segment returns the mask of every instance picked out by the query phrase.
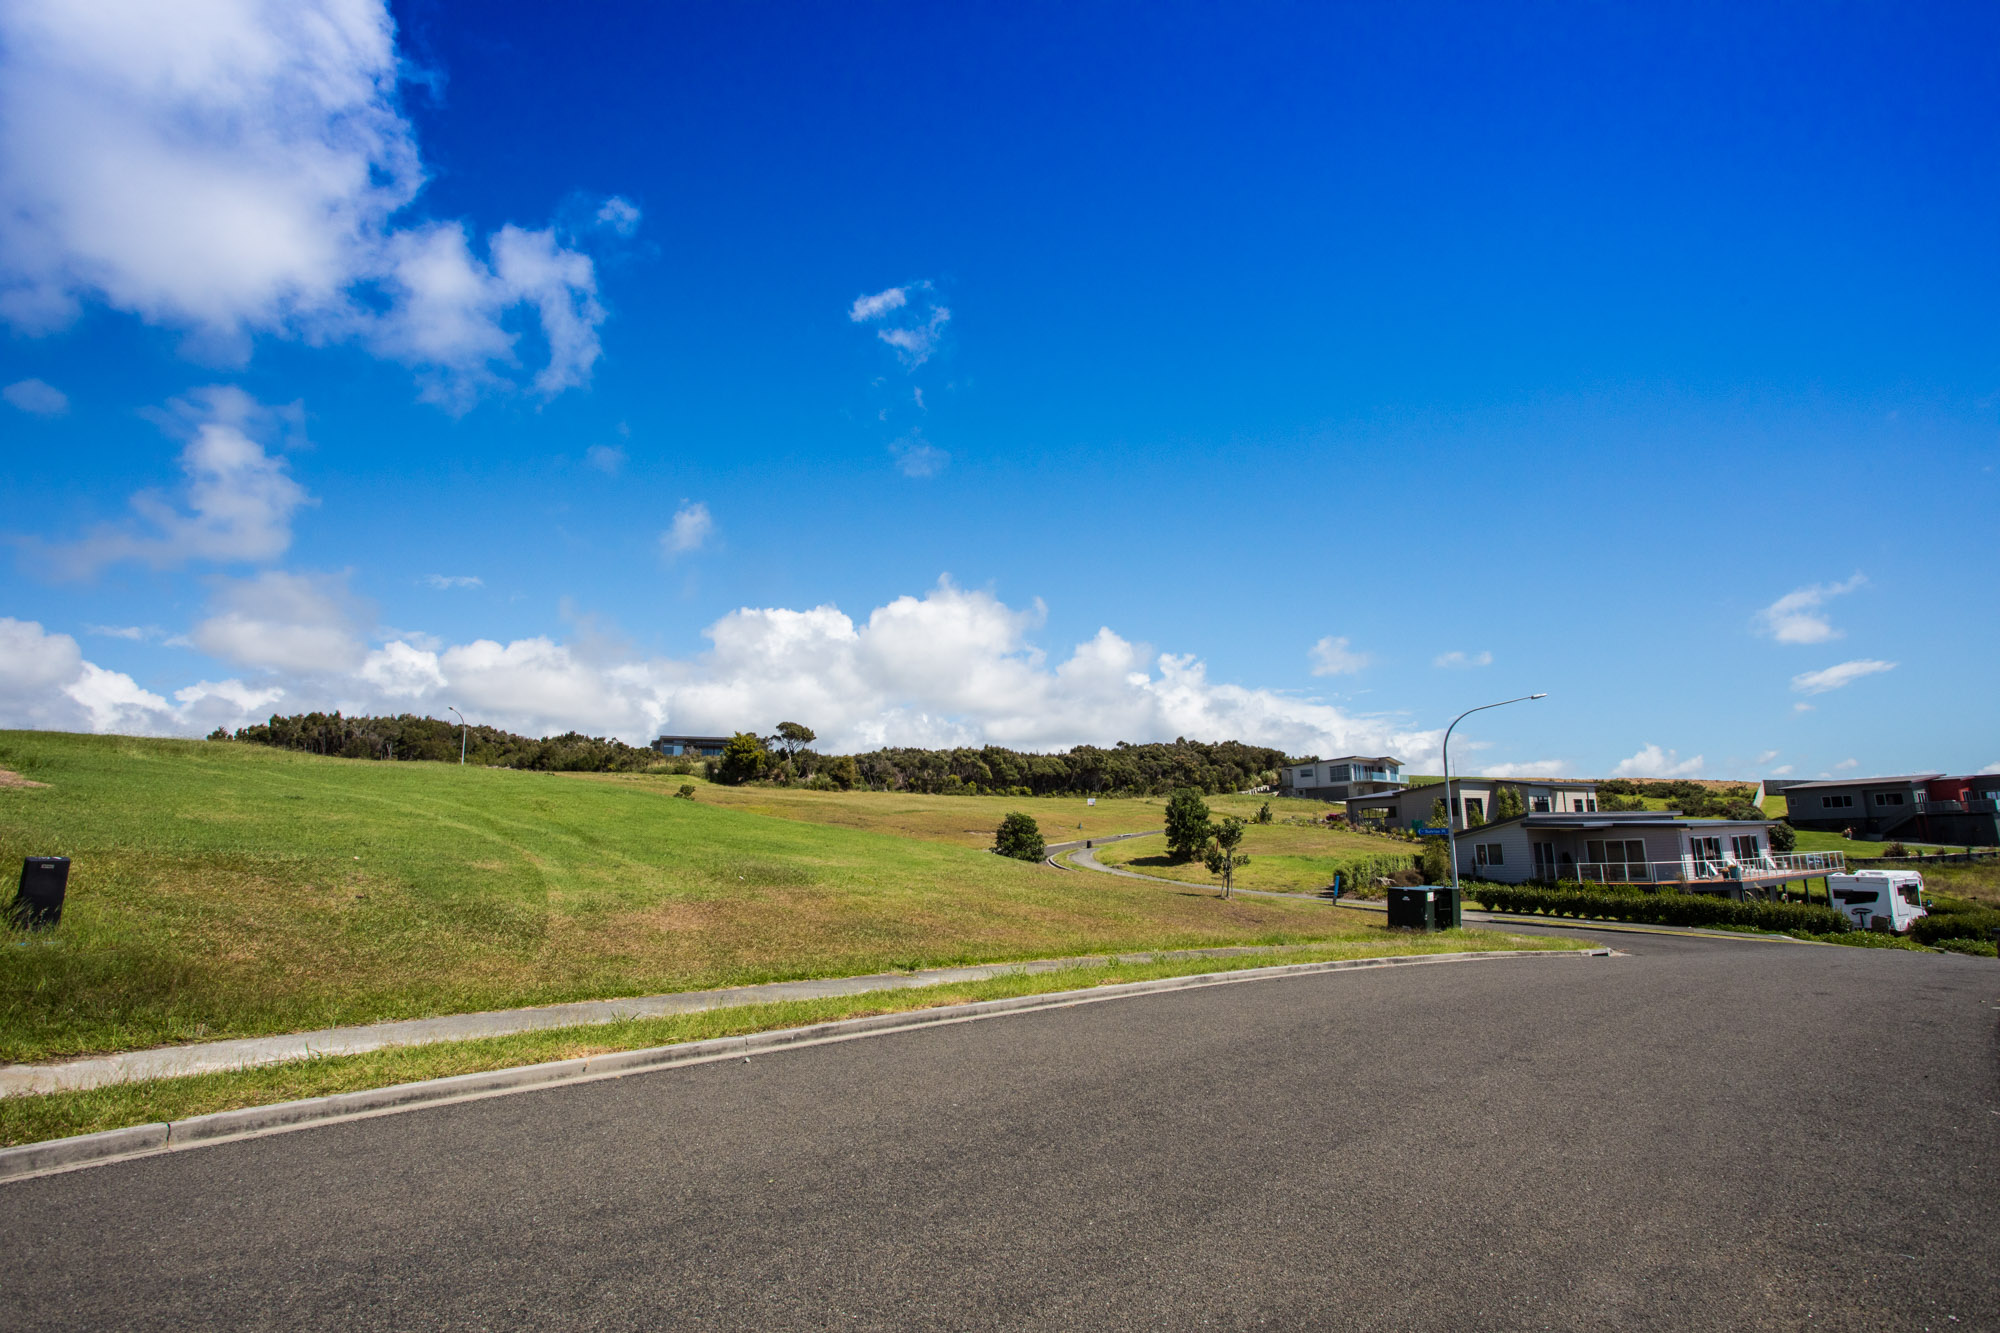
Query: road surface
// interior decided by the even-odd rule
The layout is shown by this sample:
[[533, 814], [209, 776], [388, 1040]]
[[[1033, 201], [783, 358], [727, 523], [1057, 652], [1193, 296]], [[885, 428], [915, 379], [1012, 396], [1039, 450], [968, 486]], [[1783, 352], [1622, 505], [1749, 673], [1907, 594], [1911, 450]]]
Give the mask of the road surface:
[[1234, 985], [1045, 1011], [323, 1127], [0, 1186], [9, 1257], [0, 1310], [8, 1329], [1309, 1328], [2000, 1328], [2000, 1097], [1995, 1094], [2000, 965], [1956, 956], [1653, 936], [1605, 936], [1631, 956], [1387, 969]]

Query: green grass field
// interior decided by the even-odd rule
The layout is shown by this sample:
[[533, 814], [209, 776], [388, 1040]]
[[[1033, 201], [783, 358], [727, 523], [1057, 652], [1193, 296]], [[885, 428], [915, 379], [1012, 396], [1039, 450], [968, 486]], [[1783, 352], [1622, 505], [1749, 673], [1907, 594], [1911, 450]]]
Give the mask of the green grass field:
[[[47, 787], [0, 787], [0, 857], [58, 853], [75, 859], [62, 927], [0, 942], [0, 1060], [17, 1061], [448, 1012], [968, 962], [1214, 945], [1369, 939], [1370, 922], [1314, 904], [1240, 900], [1002, 860], [980, 850], [1006, 808], [1030, 809], [1054, 841], [1073, 812], [1091, 831], [1160, 827], [1161, 803], [1048, 801], [701, 788], [695, 801], [671, 799], [681, 777], [604, 777], [333, 760], [239, 744], [0, 731], [0, 765]], [[1251, 814], [1260, 800], [1229, 796], [1211, 804]]]
[[[1352, 871], [1358, 864], [1393, 859], [1409, 867], [1420, 849], [1411, 843], [1383, 836], [1277, 824], [1250, 826], [1241, 846], [1251, 861], [1235, 873], [1236, 887], [1265, 891], [1313, 893], [1331, 883], [1335, 870]], [[1176, 864], [1168, 859], [1164, 838], [1150, 838], [1112, 844], [1095, 852], [1099, 862], [1182, 882], [1219, 889], [1220, 883], [1200, 861]]]

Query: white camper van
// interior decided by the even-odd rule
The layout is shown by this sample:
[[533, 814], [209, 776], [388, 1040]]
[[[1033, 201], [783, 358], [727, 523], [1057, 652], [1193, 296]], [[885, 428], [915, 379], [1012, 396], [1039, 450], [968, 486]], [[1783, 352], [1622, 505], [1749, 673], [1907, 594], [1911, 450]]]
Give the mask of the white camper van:
[[1928, 914], [1922, 900], [1923, 882], [1922, 875], [1914, 871], [1875, 869], [1827, 876], [1834, 907], [1849, 915], [1859, 929], [1886, 929], [1899, 933], [1906, 932], [1916, 920]]

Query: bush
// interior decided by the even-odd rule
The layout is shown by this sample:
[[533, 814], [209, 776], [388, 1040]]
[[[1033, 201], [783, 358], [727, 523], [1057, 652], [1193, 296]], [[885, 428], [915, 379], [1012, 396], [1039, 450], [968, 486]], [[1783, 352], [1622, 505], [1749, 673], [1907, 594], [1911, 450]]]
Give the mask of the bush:
[[675, 798], [692, 800], [696, 799], [696, 788], [691, 784], [682, 784], [675, 794]]
[[1781, 854], [1794, 852], [1797, 842], [1796, 831], [1787, 822], [1779, 822], [1772, 825], [1768, 834], [1768, 842], [1772, 852]]
[[1906, 846], [1898, 841], [1890, 844], [1882, 855], [1891, 858], [1903, 858], [1908, 856], [1909, 852]]
[[718, 765], [712, 770], [715, 780], [728, 785], [739, 785], [759, 776], [769, 760], [762, 741], [753, 734], [738, 732], [726, 744]]
[[1985, 908], [1973, 908], [1965, 911], [1935, 911], [1914, 923], [1911, 932], [1912, 937], [1926, 944], [1934, 944], [1953, 939], [1991, 941], [1994, 928], [2000, 928], [2000, 910]]
[[1165, 830], [1170, 858], [1177, 862], [1186, 862], [1201, 854], [1209, 838], [1209, 809], [1198, 791], [1190, 786], [1175, 790], [1165, 809]]
[[1565, 882], [1552, 889], [1522, 885], [1478, 884], [1468, 892], [1490, 910], [1592, 918], [1678, 926], [1736, 926], [1783, 932], [1843, 933], [1852, 927], [1845, 914], [1825, 906], [1777, 902], [1733, 901], [1726, 898], [1667, 890], [1625, 889]]
[[1001, 855], [1028, 861], [1041, 861], [1046, 854], [1046, 846], [1035, 819], [1027, 813], [1009, 813], [998, 828], [993, 850]]

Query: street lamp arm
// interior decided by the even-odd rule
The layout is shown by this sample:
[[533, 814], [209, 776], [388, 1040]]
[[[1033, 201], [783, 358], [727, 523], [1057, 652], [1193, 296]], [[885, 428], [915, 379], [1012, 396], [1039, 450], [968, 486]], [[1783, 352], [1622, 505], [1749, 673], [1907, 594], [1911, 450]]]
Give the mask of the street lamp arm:
[[1459, 888], [1459, 877], [1456, 860], [1454, 822], [1456, 811], [1449, 762], [1449, 738], [1457, 724], [1473, 713], [1525, 701], [1537, 700], [1546, 697], [1546, 691], [1471, 708], [1457, 716], [1447, 728], [1441, 747], [1445, 793], [1445, 825], [1447, 844], [1447, 854], [1452, 886], [1455, 896]]

